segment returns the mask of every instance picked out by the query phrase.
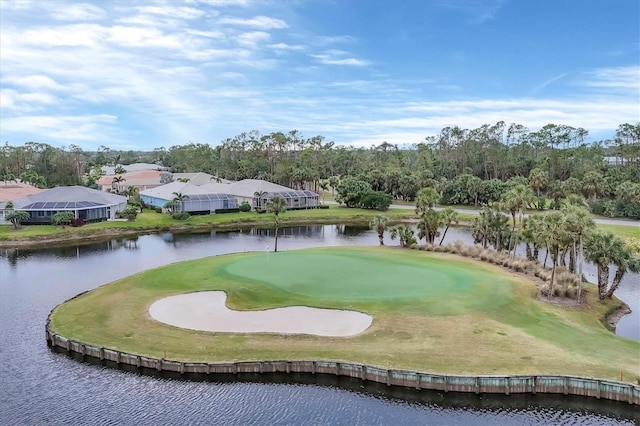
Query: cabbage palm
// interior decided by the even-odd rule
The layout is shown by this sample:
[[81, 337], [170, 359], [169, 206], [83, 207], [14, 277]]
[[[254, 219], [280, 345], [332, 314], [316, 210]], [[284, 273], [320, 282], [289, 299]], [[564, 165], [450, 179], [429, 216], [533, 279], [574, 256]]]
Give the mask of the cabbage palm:
[[[620, 238], [609, 232], [596, 231], [589, 233], [585, 239], [585, 258], [593, 263], [597, 265], [598, 285], [598, 289], [599, 299], [611, 298], [621, 281], [627, 271], [636, 272], [640, 270], [640, 260], [637, 252], [630, 247]], [[610, 264], [614, 264], [617, 268], [612, 284], [609, 287], [609, 272]]]
[[434, 207], [440, 199], [440, 195], [435, 189], [430, 187], [426, 187], [419, 190], [416, 195], [416, 208], [415, 210], [417, 214], [423, 214]]
[[443, 225], [444, 221], [440, 212], [433, 210], [429, 210], [424, 214], [423, 214], [417, 226], [419, 230], [418, 237], [420, 239], [425, 238], [428, 244], [434, 244], [435, 238], [439, 236], [439, 232], [438, 231], [439, 227]]
[[529, 178], [529, 185], [532, 189], [536, 191], [538, 202], [538, 209], [543, 211], [544, 205], [540, 197], [540, 191], [548, 187], [549, 180], [548, 173], [538, 168], [535, 168], [530, 171]]
[[567, 205], [561, 210], [567, 215], [568, 231], [574, 235], [574, 243], [571, 249], [574, 254], [574, 261], [570, 268], [574, 273], [577, 269], [577, 274], [579, 285], [577, 301], [580, 302], [582, 287], [582, 259], [584, 255], [583, 241], [585, 233], [595, 228], [593, 217], [586, 208], [574, 205]]
[[267, 212], [274, 214], [275, 226], [275, 241], [274, 252], [277, 252], [278, 246], [279, 214], [286, 212], [286, 200], [281, 196], [278, 195], [273, 197], [267, 202], [266, 207]]
[[410, 227], [406, 225], [399, 225], [390, 229], [390, 236], [392, 240], [398, 237], [401, 247], [410, 247], [417, 243], [414, 236], [414, 231]]
[[503, 210], [511, 214], [513, 221], [513, 229], [515, 232], [516, 224], [516, 214], [519, 213], [520, 217], [520, 222], [522, 222], [525, 207], [530, 204], [534, 197], [531, 188], [528, 187], [522, 184], [518, 184], [503, 194], [501, 201]]
[[452, 223], [458, 223], [458, 213], [451, 207], [447, 207], [440, 212], [440, 213], [444, 223], [446, 227], [439, 244], [441, 246], [445, 238], [448, 230]]
[[376, 230], [379, 240], [380, 245], [383, 246], [384, 244], [384, 233], [388, 226], [389, 221], [387, 217], [383, 216], [376, 216], [371, 220], [370, 224], [370, 228]]
[[553, 294], [553, 290], [555, 282], [556, 269], [557, 267], [560, 248], [567, 238], [567, 219], [565, 215], [559, 212], [554, 212], [545, 216], [544, 215], [542, 230], [547, 250], [551, 255], [552, 261], [552, 270], [550, 288], [548, 296], [550, 299]]
[[522, 238], [526, 245], [526, 255], [528, 260], [538, 261], [539, 248], [544, 245], [543, 234], [541, 235], [539, 231], [543, 228], [543, 223], [544, 217], [540, 214], [534, 214], [536, 215], [531, 215], [524, 220], [521, 234]]
[[183, 210], [183, 202], [187, 200], [189, 197], [188, 195], [176, 192], [173, 192], [174, 197], [171, 201], [171, 203], [175, 212], [178, 212], [178, 206], [181, 213]]

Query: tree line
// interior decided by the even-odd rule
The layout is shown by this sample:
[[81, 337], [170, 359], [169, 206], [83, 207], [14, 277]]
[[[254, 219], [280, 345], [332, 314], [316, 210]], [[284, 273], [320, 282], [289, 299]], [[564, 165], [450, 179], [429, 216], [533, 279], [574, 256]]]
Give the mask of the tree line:
[[342, 178], [351, 176], [367, 183], [373, 191], [386, 193], [394, 199], [413, 201], [421, 188], [432, 187], [438, 190], [444, 204], [460, 204], [485, 205], [499, 200], [504, 192], [519, 184], [532, 188], [536, 196], [533, 208], [559, 207], [560, 201], [570, 194], [581, 194], [590, 200], [594, 213], [640, 218], [640, 208], [632, 201], [640, 197], [640, 123], [620, 125], [611, 139], [587, 143], [588, 130], [564, 125], [549, 124], [534, 132], [521, 125], [499, 122], [474, 129], [447, 126], [437, 135], [428, 137], [421, 143], [404, 146], [393, 145], [386, 142], [366, 148], [337, 145], [321, 136], [306, 138], [296, 130], [263, 134], [257, 131], [242, 133], [215, 146], [203, 143], [191, 143], [146, 151], [119, 151], [104, 146], [96, 151], [83, 151], [78, 145], [56, 148], [42, 143], [28, 142], [21, 146], [12, 146], [7, 143], [0, 148], [0, 174], [5, 180], [20, 179], [42, 187], [79, 184], [94, 185], [100, 173], [89, 173], [107, 165], [126, 165], [135, 162], [146, 162], [170, 167], [173, 172], [206, 172], [221, 178], [236, 180], [251, 178], [267, 180], [291, 187], [318, 190], [324, 187], [336, 187]]

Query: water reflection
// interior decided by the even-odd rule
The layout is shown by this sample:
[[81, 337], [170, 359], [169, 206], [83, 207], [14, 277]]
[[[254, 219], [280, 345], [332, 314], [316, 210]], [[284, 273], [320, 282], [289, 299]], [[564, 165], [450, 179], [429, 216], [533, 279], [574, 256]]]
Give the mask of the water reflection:
[[[273, 233], [268, 230], [244, 229], [239, 231], [216, 231], [192, 234], [164, 234], [96, 241], [71, 247], [0, 250], [0, 323], [3, 339], [11, 344], [0, 347], [3, 360], [0, 376], [2, 387], [0, 418], [4, 424], [132, 424], [183, 424], [187, 423], [266, 424], [525, 424], [553, 423], [584, 424], [630, 424], [634, 418], [625, 407], [593, 400], [561, 398], [529, 399], [518, 396], [457, 398], [451, 394], [418, 392], [346, 380], [315, 384], [316, 377], [306, 385], [265, 383], [248, 378], [243, 382], [190, 383], [164, 378], [154, 378], [82, 364], [50, 352], [44, 343], [43, 328], [48, 313], [58, 304], [82, 292], [141, 271], [174, 262], [227, 253], [264, 250], [273, 243]], [[378, 245], [377, 234], [363, 227], [327, 225], [281, 229], [278, 249], [285, 250], [322, 246]], [[455, 229], [448, 232], [447, 239], [469, 241], [469, 234], [462, 230]], [[621, 286], [621, 295], [628, 288], [639, 290], [629, 282]], [[386, 244], [396, 245], [386, 236]]]

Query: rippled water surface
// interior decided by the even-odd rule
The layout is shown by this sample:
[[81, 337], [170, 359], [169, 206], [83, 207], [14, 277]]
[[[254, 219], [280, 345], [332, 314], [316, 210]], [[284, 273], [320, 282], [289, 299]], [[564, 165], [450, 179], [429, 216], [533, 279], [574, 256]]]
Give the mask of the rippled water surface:
[[[44, 325], [47, 314], [58, 304], [79, 293], [139, 271], [177, 261], [224, 253], [263, 250], [273, 242], [269, 231], [252, 230], [244, 232], [212, 233], [192, 235], [152, 235], [65, 248], [32, 250], [5, 250], [0, 252], [0, 327], [4, 344], [0, 348], [0, 424], [7, 424], [317, 424], [559, 424], [576, 425], [633, 424], [640, 421], [637, 408], [624, 403], [612, 403], [593, 399], [538, 395], [482, 396], [401, 389], [350, 379], [321, 376], [298, 376], [293, 384], [290, 376], [249, 376], [220, 378], [215, 381], [186, 381], [170, 377], [153, 377], [78, 362], [66, 356], [49, 351], [44, 340]], [[349, 245], [376, 245], [378, 236], [362, 229], [340, 226], [313, 226], [287, 229], [278, 244], [284, 250], [314, 246]], [[622, 285], [621, 292], [634, 292], [630, 282]], [[452, 238], [467, 238], [464, 234], [449, 231]], [[637, 327], [629, 326], [629, 334], [637, 333]]]

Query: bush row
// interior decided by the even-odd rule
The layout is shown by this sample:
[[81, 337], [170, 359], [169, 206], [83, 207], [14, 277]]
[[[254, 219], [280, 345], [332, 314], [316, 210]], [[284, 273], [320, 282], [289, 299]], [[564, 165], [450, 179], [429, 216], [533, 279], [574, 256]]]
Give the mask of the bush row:
[[[551, 285], [551, 277], [552, 271], [535, 261], [527, 260], [521, 257], [513, 256], [506, 252], [501, 252], [491, 249], [484, 249], [479, 246], [470, 246], [458, 241], [442, 245], [434, 245], [428, 244], [419, 246], [418, 250], [437, 252], [451, 253], [491, 263], [511, 270], [517, 272], [535, 276], [544, 282], [543, 286], [539, 286], [539, 290], [542, 295], [548, 296]], [[556, 270], [555, 284], [553, 290], [553, 296], [559, 297], [576, 298], [579, 284], [579, 279], [565, 268], [557, 265]]]

